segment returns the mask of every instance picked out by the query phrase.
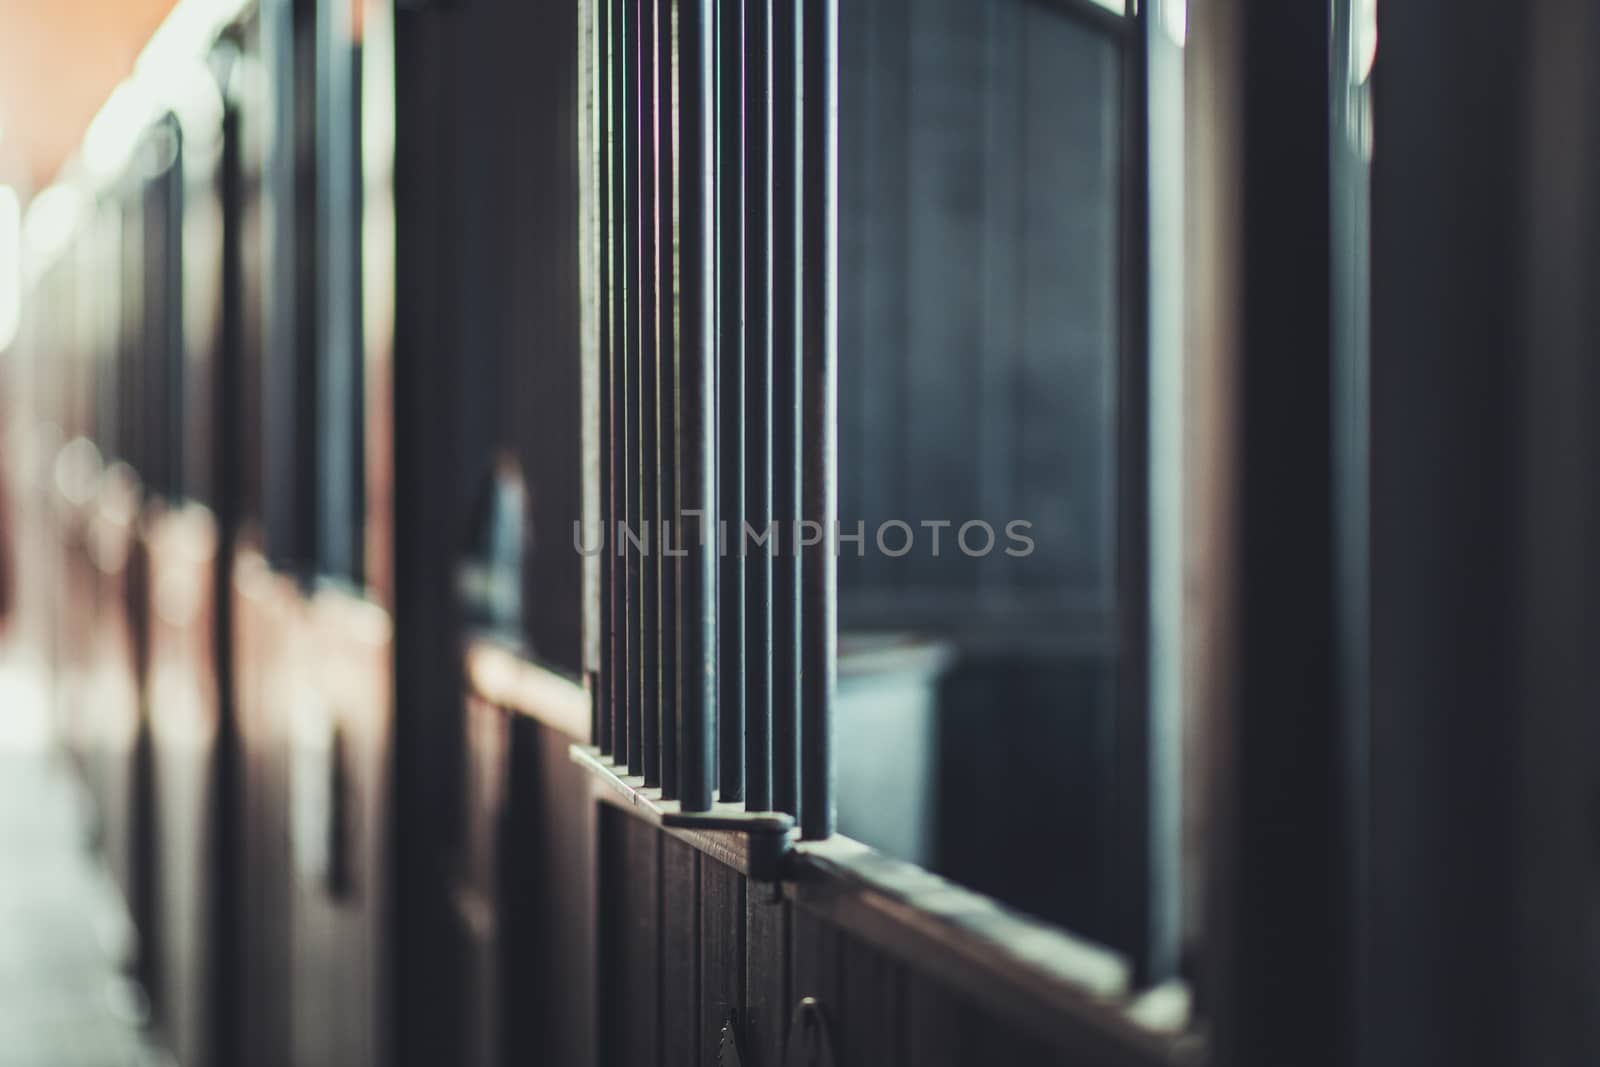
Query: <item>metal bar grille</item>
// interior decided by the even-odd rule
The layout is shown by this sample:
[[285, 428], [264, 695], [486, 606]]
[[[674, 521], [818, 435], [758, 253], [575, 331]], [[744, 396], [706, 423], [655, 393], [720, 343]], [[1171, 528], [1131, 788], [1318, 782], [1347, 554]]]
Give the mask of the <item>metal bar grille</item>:
[[712, 51], [713, 14], [710, 0], [681, 0], [678, 21], [678, 113], [681, 185], [678, 235], [680, 348], [678, 368], [679, 500], [684, 513], [698, 516], [701, 533], [681, 557], [679, 594], [683, 617], [679, 636], [685, 680], [678, 738], [681, 800], [684, 811], [707, 811], [712, 805], [716, 702], [716, 518], [714, 433], [715, 407], [714, 370], [715, 192]]
[[[640, 122], [639, 71], [640, 12], [641, 0], [626, 0], [623, 36], [625, 59], [621, 81], [625, 112], [623, 136], [618, 141], [624, 148], [624, 198], [619, 245], [625, 250], [626, 260], [623, 267], [625, 339], [623, 372], [619, 385], [626, 436], [621, 489], [624, 501], [625, 533], [641, 530], [638, 457], [641, 445], [636, 384], [640, 374], [641, 325], [638, 268], [640, 244], [639, 134]], [[642, 726], [642, 651], [637, 620], [642, 609], [641, 552], [637, 541], [623, 540], [618, 544], [625, 554], [627, 586], [625, 636], [627, 691], [625, 710], [625, 747], [619, 750], [619, 762], [625, 762], [631, 775], [643, 774]]]
[[660, 5], [654, 0], [638, 0], [640, 33], [637, 44], [639, 109], [640, 223], [638, 268], [640, 303], [640, 334], [639, 373], [635, 384], [639, 416], [638, 497], [643, 549], [640, 558], [640, 605], [634, 621], [641, 651], [641, 702], [640, 709], [642, 774], [648, 787], [660, 784], [660, 567], [658, 473], [661, 432], [658, 419], [659, 338], [661, 331], [661, 215], [659, 194], [661, 173], [658, 154], [658, 64], [661, 54]]
[[836, 682], [837, 594], [834, 550], [837, 522], [837, 311], [836, 288], [837, 238], [837, 4], [813, 1], [802, 4], [801, 42], [797, 49], [802, 118], [800, 171], [802, 210], [800, 309], [801, 324], [802, 498], [804, 518], [820, 524], [816, 542], [805, 549], [802, 561], [800, 655], [801, 666], [802, 792], [801, 829], [807, 839], [827, 838], [835, 829], [832, 706]]
[[[611, 234], [613, 218], [613, 153], [614, 121], [612, 5], [608, 0], [597, 4], [594, 11], [598, 58], [598, 81], [595, 105], [598, 112], [598, 136], [595, 143], [599, 232], [598, 256], [593, 257], [601, 272], [598, 287], [599, 381], [599, 424], [600, 518], [604, 530], [615, 531], [614, 462], [613, 361], [616, 347], [615, 308], [612, 283], [614, 268]], [[599, 568], [600, 667], [596, 674], [595, 712], [591, 735], [602, 751], [612, 750], [612, 709], [615, 671], [612, 659], [615, 581], [612, 564], [616, 553], [602, 550]]]
[[797, 303], [799, 213], [797, 51], [798, 0], [772, 0], [773, 73], [772, 271], [773, 391], [773, 506], [781, 540], [773, 565], [773, 804], [777, 810], [800, 813], [799, 685], [799, 559], [791, 544], [801, 512], [799, 467], [801, 428], [797, 374], [799, 368]]
[[744, 424], [744, 334], [745, 264], [744, 260], [743, 23], [744, 0], [717, 0], [716, 143], [718, 331], [717, 367], [719, 402], [718, 430], [720, 539], [718, 656], [720, 713], [718, 793], [725, 802], [744, 799], [744, 670], [744, 565], [738, 524], [743, 520], [745, 447]]
[[678, 521], [676, 368], [678, 348], [678, 294], [674, 236], [677, 232], [678, 193], [674, 115], [674, 0], [654, 0], [659, 28], [656, 54], [657, 138], [661, 177], [661, 237], [657, 245], [657, 264], [662, 280], [661, 321], [658, 339], [657, 404], [659, 428], [658, 515], [663, 523], [660, 540], [661, 562], [658, 575], [659, 653], [659, 693], [661, 785], [664, 797], [676, 799], [679, 794], [678, 753], [678, 710], [681, 699], [678, 636], [682, 621], [677, 602], [679, 577], [676, 560], [667, 554], [670, 543], [682, 542], [682, 523]]
[[627, 407], [623, 385], [627, 378], [626, 264], [628, 257], [623, 235], [626, 212], [626, 171], [628, 154], [625, 142], [626, 118], [626, 0], [604, 0], [608, 11], [606, 80], [609, 106], [609, 126], [602, 150], [607, 153], [608, 213], [603, 232], [606, 254], [610, 346], [607, 390], [604, 402], [611, 413], [603, 492], [606, 503], [605, 557], [610, 589], [605, 625], [608, 705], [606, 712], [611, 725], [601, 743], [605, 751], [625, 755], [627, 742], [626, 720], [630, 673], [627, 652], [628, 585], [626, 564], [616, 535], [626, 516]]
[[[748, 530], [767, 531], [772, 520], [772, 384], [773, 356], [770, 308], [772, 303], [771, 210], [772, 141], [771, 134], [771, 0], [755, 0], [746, 9], [744, 74], [745, 154], [745, 321], [745, 508]], [[740, 537], [745, 561], [745, 737], [746, 807], [753, 812], [772, 809], [772, 541], [759, 545]]]
[[713, 800], [796, 816], [809, 838], [833, 833], [832, 708], [835, 682], [836, 350], [836, 0], [606, 0], [599, 18], [603, 119], [596, 171], [600, 184], [601, 479], [606, 555], [599, 592], [603, 640], [596, 743], [612, 764], [692, 813], [712, 812]]

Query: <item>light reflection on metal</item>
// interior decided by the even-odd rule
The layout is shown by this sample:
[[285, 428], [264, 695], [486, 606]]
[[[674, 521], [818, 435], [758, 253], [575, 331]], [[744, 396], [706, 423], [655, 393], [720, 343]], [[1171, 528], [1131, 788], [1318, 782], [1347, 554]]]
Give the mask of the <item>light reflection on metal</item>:
[[1174, 44], [1181, 48], [1186, 44], [1188, 0], [1160, 0], [1159, 15], [1162, 27]]
[[720, 1036], [718, 1058], [718, 1067], [744, 1067], [738, 1033], [737, 1020], [731, 1011], [725, 1020]]
[[1371, 161], [1373, 145], [1373, 105], [1370, 88], [1370, 82], [1377, 55], [1377, 0], [1353, 0], [1350, 12], [1349, 43], [1350, 50], [1348, 95], [1349, 101], [1346, 114], [1347, 140], [1359, 159]]
[[822, 1006], [816, 999], [806, 996], [797, 1004], [791, 1019], [784, 1063], [784, 1067], [835, 1067], [836, 1062], [830, 1033]]
[[1352, 16], [1352, 75], [1356, 84], [1365, 85], [1370, 78], [1375, 64], [1378, 43], [1377, 0], [1356, 0]]

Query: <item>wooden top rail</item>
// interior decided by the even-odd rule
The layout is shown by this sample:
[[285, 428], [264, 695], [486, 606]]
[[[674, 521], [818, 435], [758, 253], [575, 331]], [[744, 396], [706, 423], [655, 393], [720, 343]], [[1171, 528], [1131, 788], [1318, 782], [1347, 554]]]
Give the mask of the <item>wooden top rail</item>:
[[584, 685], [549, 668], [533, 662], [492, 638], [469, 639], [465, 653], [467, 683], [475, 694], [509, 712], [534, 718], [576, 742], [589, 743], [591, 730], [591, 694]]
[[[1187, 989], [1175, 983], [1144, 993], [1134, 988], [1131, 966], [1122, 955], [1020, 913], [914, 865], [895, 860], [841, 834], [824, 841], [801, 842], [797, 831], [782, 866], [781, 893], [788, 899], [894, 955], [972, 999], [994, 1015], [1086, 1057], [1084, 1062], [1136, 1065], [1203, 1063], [1205, 1045], [1191, 1027]], [[474, 693], [509, 713], [530, 717], [578, 742], [571, 747], [572, 759], [592, 773], [598, 799], [626, 809], [742, 874], [750, 874], [748, 841], [745, 833], [666, 826], [663, 820], [681, 807], [586, 743], [590, 728], [588, 689], [490, 639], [474, 639], [467, 648], [467, 679]], [[742, 803], [717, 803], [712, 814], [747, 815]]]

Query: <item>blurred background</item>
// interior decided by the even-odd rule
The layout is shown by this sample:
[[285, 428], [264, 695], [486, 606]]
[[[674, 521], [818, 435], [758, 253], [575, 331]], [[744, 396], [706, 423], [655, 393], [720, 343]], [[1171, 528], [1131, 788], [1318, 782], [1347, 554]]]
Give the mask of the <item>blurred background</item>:
[[[1600, 7], [1587, 0], [1259, 3], [1215, 0], [0, 0], [0, 1064], [328, 1065], [1076, 1064], [1245, 1066], [1600, 1063], [1600, 787], [1599, 441]], [[837, 555], [674, 559], [577, 551], [573, 530], [669, 517], [695, 498], [760, 526], [827, 497], [862, 543]], [[990, 551], [965, 551], [970, 522], [1000, 534]], [[1004, 552], [1020, 520], [1032, 551]]]

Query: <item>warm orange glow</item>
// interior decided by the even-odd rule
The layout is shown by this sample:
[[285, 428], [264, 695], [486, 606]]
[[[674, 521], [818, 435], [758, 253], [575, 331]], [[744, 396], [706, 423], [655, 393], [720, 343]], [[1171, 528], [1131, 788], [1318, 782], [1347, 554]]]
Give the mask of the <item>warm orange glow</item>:
[[13, 176], [38, 188], [48, 182], [82, 139], [86, 127], [116, 84], [130, 72], [141, 48], [174, 5], [174, 0], [0, 0], [0, 127], [5, 130], [0, 159], [12, 161]]

